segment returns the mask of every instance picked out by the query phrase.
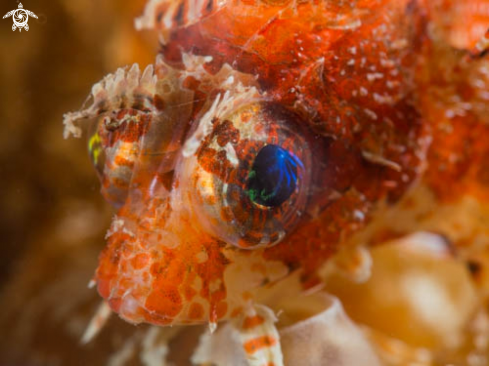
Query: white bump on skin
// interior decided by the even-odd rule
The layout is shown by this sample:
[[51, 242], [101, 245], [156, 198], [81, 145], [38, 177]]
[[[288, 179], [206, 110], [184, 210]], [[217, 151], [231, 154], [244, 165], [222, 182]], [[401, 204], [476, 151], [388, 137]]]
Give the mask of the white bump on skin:
[[256, 87], [246, 87], [239, 83], [231, 93], [229, 89], [222, 95], [218, 95], [209, 109], [202, 117], [197, 128], [191, 137], [186, 142], [182, 150], [183, 156], [187, 158], [195, 154], [197, 150], [206, 136], [212, 132], [214, 117], [219, 119], [231, 113], [231, 112], [245, 103], [250, 102], [259, 95]]
[[364, 109], [364, 113], [369, 117], [374, 120], [377, 120], [378, 118], [377, 114], [373, 111], [368, 109]]
[[[212, 105], [208, 111], [204, 115], [201, 119], [197, 129], [194, 133], [186, 142], [183, 148], [182, 153], [184, 157], [189, 157], [193, 155], [197, 150], [201, 143], [204, 139], [212, 130], [212, 121], [215, 116], [217, 111], [217, 107], [221, 100], [221, 94], [219, 94], [214, 101]], [[222, 99], [224, 100], [229, 97], [229, 92], [228, 90]]]
[[208, 254], [204, 251], [200, 251], [196, 256], [197, 261], [198, 263], [202, 263], [206, 262], [209, 258]]
[[368, 81], [372, 82], [378, 79], [381, 79], [385, 76], [381, 73], [369, 73], [365, 76], [367, 76]]
[[225, 146], [224, 149], [225, 149], [227, 158], [229, 161], [233, 166], [233, 167], [237, 167], [239, 164], [239, 159], [238, 159], [234, 148], [232, 144], [228, 142]]
[[209, 290], [212, 294], [213, 293], [217, 291], [221, 288], [222, 282], [222, 280], [221, 279], [217, 279], [209, 283]]

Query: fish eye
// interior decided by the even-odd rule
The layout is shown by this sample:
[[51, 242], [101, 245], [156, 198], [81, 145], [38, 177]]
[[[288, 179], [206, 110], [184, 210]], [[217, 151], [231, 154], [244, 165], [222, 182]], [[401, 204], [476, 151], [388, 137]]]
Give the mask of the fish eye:
[[292, 195], [296, 188], [298, 176], [298, 167], [304, 168], [302, 162], [290, 152], [277, 145], [265, 145], [258, 153], [254, 160], [247, 182], [247, 191], [252, 202], [267, 207], [275, 207], [279, 206], [287, 200]]
[[102, 114], [93, 119], [88, 128], [88, 150], [91, 161], [96, 170], [102, 186], [101, 193], [107, 201], [116, 207], [120, 207], [126, 200], [133, 175], [134, 167], [139, 155], [142, 135], [149, 123], [149, 117], [143, 112], [133, 109], [122, 109]]
[[295, 228], [305, 210], [308, 198], [308, 188], [311, 175], [311, 157], [305, 133], [296, 115], [280, 106], [266, 103], [256, 103], [241, 108], [227, 116], [213, 119], [212, 131], [207, 135], [194, 155], [183, 158], [179, 171], [179, 180], [183, 191], [188, 192], [190, 199], [189, 205], [197, 215], [198, 221], [207, 232], [223, 241], [242, 249], [252, 249], [272, 246], [278, 243]]

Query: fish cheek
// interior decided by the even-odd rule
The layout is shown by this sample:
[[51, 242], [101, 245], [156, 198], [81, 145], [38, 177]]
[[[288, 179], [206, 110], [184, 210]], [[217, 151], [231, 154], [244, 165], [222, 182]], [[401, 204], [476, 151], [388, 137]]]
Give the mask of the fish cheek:
[[[145, 309], [150, 313], [146, 316], [146, 321], [157, 323], [186, 324], [207, 322], [216, 322], [226, 315], [227, 307], [226, 299], [227, 295], [226, 288], [223, 278], [224, 271], [229, 262], [221, 251], [223, 244], [207, 236], [194, 232], [187, 241], [175, 248], [171, 249], [171, 254], [166, 255], [165, 259], [154, 263], [151, 270], [152, 283], [151, 291], [144, 304]], [[167, 321], [170, 317], [171, 321]]]

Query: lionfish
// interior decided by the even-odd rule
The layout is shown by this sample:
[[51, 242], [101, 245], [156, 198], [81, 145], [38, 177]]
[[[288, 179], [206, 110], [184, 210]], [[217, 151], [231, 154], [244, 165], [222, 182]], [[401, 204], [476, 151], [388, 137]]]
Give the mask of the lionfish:
[[[325, 266], [336, 263], [336, 267], [359, 279], [370, 264], [369, 248], [388, 239], [430, 228], [423, 217], [436, 214], [441, 207], [454, 207], [463, 212], [468, 199], [477, 219], [467, 221], [461, 236], [454, 229], [443, 232], [457, 258], [468, 263], [482, 294], [487, 289], [489, 169], [489, 33], [489, 2], [485, 0], [173, 0], [150, 0], [135, 26], [139, 29], [153, 29], [160, 34], [161, 48], [154, 64], [141, 71], [137, 65], [117, 70], [92, 87], [90, 107], [65, 116], [65, 135], [81, 136], [82, 128], [88, 132], [89, 153], [102, 183], [101, 193], [117, 209], [93, 281], [109, 308], [131, 323], [145, 322], [162, 326], [208, 323], [213, 330], [219, 321], [232, 320], [241, 331], [243, 347], [253, 365], [283, 364], [274, 315], [266, 306], [277, 293], [289, 298], [320, 290]], [[402, 220], [390, 220], [393, 210], [402, 211]], [[272, 289], [293, 278], [291, 284], [277, 292]], [[334, 260], [342, 252], [342, 261]]]

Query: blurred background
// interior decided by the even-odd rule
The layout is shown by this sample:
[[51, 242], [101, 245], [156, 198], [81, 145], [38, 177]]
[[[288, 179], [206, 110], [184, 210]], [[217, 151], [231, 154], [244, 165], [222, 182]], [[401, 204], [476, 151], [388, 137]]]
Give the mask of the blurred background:
[[[120, 346], [125, 332], [134, 332], [134, 328], [113, 317], [108, 332], [117, 336], [105, 337], [102, 333], [99, 340], [82, 348], [78, 341], [100, 301], [95, 290], [88, 290], [87, 285], [96, 267], [98, 253], [104, 245], [104, 237], [112, 212], [99, 193], [99, 184], [88, 157], [85, 138], [63, 140], [62, 113], [80, 109], [93, 84], [118, 67], [137, 62], [142, 66], [152, 62], [159, 45], [153, 34], [135, 32], [132, 20], [142, 13], [145, 1], [53, 0], [49, 1], [25, 0], [22, 7], [35, 13], [39, 18], [28, 17], [29, 31], [12, 31], [12, 16], [0, 21], [0, 311], [0, 365], [91, 365], [106, 364], [112, 351]], [[9, 0], [0, 2], [1, 16], [18, 7], [19, 1]]]

